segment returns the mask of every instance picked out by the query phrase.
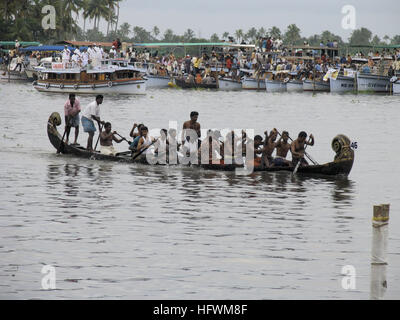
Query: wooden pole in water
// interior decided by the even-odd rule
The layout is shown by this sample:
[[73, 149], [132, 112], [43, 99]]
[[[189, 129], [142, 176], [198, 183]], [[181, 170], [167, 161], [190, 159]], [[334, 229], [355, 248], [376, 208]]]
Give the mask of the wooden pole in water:
[[371, 267], [370, 300], [384, 299], [383, 298], [387, 288], [386, 272], [387, 270], [387, 247], [388, 235], [389, 213], [390, 204], [383, 204], [373, 206], [372, 236]]
[[8, 83], [10, 83], [10, 66], [11, 62], [9, 59], [8, 66]]

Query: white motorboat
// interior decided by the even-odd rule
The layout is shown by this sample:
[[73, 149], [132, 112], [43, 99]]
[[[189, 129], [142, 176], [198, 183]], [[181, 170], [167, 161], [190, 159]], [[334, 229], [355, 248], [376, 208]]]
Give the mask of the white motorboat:
[[238, 81], [231, 78], [227, 78], [226, 77], [218, 79], [219, 86], [219, 90], [230, 91], [242, 90], [242, 84], [240, 80]]
[[66, 93], [89, 94], [146, 94], [146, 79], [139, 76], [132, 66], [128, 66], [126, 61], [118, 59], [107, 59], [101, 61], [100, 65], [95, 67], [89, 66], [82, 68], [78, 66], [65, 68], [64, 63], [52, 63], [35, 68], [38, 72], [38, 80], [34, 82], [34, 88], [42, 92]]

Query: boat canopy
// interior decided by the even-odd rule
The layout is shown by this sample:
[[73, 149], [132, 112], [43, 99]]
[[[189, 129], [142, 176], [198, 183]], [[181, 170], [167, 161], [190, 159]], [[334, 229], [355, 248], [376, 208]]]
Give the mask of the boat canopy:
[[[28, 46], [38, 46], [41, 44], [38, 42], [27, 42], [21, 41], [23, 42], [19, 42], [21, 46], [21, 47]], [[10, 46], [15, 47], [15, 41], [0, 41], [0, 46], [4, 47], [6, 46]]]
[[[64, 46], [56, 45], [44, 45], [40, 46], [31, 46], [24, 48], [23, 48], [19, 50], [25, 52], [30, 51], [36, 51], [59, 52], [64, 50]], [[68, 49], [72, 52], [73, 52], [75, 48], [68, 46]], [[80, 51], [81, 51], [88, 48], [86, 47], [79, 47]]]
[[133, 47], [142, 48], [149, 48], [170, 47], [193, 47], [200, 46], [204, 47], [207, 46], [222, 47], [251, 48], [255, 48], [255, 45], [247, 44], [236, 44], [228, 42], [208, 42], [190, 43], [186, 42], [168, 43], [162, 43], [158, 42], [160, 43], [135, 43], [134, 42]]
[[400, 48], [400, 44], [394, 45], [374, 45], [370, 44], [366, 45], [361, 45], [362, 44], [358, 45], [350, 45], [347, 47], [354, 48], [369, 48], [386, 49], [391, 49]]

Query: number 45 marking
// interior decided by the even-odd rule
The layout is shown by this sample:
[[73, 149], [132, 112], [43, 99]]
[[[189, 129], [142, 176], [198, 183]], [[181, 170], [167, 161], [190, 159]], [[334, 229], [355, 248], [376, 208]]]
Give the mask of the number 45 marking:
[[352, 142], [350, 146], [351, 146], [352, 149], [357, 149], [358, 147], [357, 142]]

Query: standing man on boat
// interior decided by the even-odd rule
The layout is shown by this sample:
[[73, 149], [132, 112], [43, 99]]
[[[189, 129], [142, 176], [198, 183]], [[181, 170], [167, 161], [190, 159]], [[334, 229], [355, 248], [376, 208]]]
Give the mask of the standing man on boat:
[[97, 121], [100, 134], [101, 130], [100, 124], [104, 125], [104, 121], [101, 121], [100, 116], [100, 106], [103, 102], [103, 95], [97, 95], [95, 101], [91, 103], [87, 106], [85, 108], [82, 112], [82, 116], [81, 121], [85, 132], [89, 134], [87, 145], [87, 150], [91, 152], [93, 151], [93, 146], [92, 148], [94, 134], [96, 130], [93, 120]]
[[292, 161], [292, 165], [295, 167], [299, 161], [301, 161], [300, 166], [304, 166], [308, 165], [308, 162], [304, 159], [305, 151], [305, 146], [308, 145], [313, 146], [314, 144], [314, 138], [312, 134], [311, 133], [308, 141], [306, 141], [307, 135], [307, 133], [303, 131], [302, 130], [299, 134], [297, 139], [293, 141], [291, 145]]
[[70, 61], [71, 53], [71, 52], [66, 44], [64, 47], [64, 50], [62, 52], [62, 58], [63, 68], [66, 69]]
[[75, 127], [75, 136], [74, 143], [76, 146], [79, 133], [79, 120], [80, 122], [79, 113], [81, 112], [81, 108], [80, 101], [76, 98], [74, 93], [70, 93], [72, 94], [69, 94], [69, 98], [65, 104], [64, 107], [65, 118], [66, 128], [65, 127], [66, 133], [66, 142], [64, 143], [68, 144], [71, 127]]
[[190, 118], [191, 120], [185, 122], [183, 125], [182, 138], [181, 136], [182, 145], [184, 145], [187, 136], [189, 136], [193, 131], [197, 134], [198, 144], [199, 148], [201, 144], [200, 138], [201, 136], [201, 128], [200, 123], [197, 122], [199, 114], [197, 111], [192, 111], [190, 114]]

